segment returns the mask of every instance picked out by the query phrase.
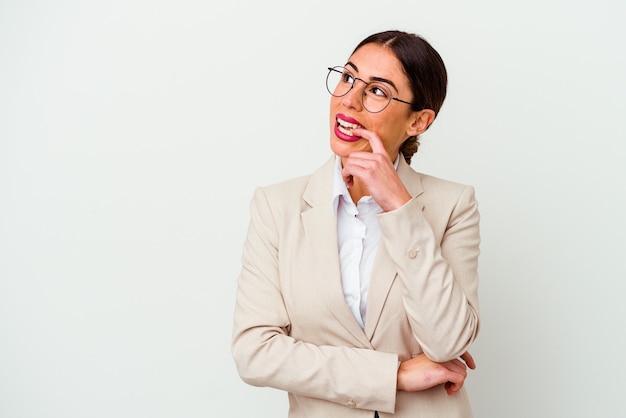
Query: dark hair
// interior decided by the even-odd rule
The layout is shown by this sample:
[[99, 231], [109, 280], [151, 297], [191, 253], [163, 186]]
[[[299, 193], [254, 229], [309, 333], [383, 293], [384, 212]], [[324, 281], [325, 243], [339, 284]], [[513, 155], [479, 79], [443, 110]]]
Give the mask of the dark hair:
[[[353, 53], [366, 44], [378, 44], [388, 47], [399, 60], [408, 79], [413, 96], [411, 108], [415, 111], [430, 109], [434, 111], [436, 116], [439, 112], [446, 96], [447, 86], [447, 72], [443, 60], [437, 51], [424, 39], [418, 35], [396, 30], [391, 30], [370, 35], [358, 44]], [[412, 156], [416, 153], [419, 147], [418, 136], [410, 136], [402, 145], [400, 149], [406, 161], [410, 164]]]

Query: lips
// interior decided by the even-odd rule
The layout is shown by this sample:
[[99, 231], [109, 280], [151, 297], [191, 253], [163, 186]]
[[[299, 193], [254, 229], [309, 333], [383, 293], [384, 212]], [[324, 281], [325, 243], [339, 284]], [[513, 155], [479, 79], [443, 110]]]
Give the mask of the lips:
[[351, 142], [358, 140], [361, 137], [356, 136], [355, 137], [351, 130], [358, 128], [364, 128], [358, 121], [352, 118], [341, 114], [337, 114], [336, 121], [335, 132], [340, 139]]

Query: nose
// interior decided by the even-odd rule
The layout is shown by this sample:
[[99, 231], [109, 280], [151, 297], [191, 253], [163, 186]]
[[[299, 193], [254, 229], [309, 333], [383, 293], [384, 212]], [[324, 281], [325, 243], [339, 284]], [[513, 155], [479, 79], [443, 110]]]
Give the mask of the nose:
[[[354, 80], [352, 88], [343, 97], [342, 101], [345, 106], [349, 108], [353, 108], [357, 110], [362, 110], [362, 102], [363, 98], [364, 90], [363, 90], [367, 84], [358, 78]], [[357, 81], [362, 81], [363, 86], [362, 87], [358, 85]]]

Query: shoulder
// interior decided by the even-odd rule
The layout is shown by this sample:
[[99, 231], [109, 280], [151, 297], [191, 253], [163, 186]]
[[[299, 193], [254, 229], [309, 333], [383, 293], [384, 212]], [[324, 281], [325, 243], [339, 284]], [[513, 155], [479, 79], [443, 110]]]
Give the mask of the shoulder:
[[433, 199], [449, 201], [453, 201], [458, 200], [463, 194], [474, 194], [474, 190], [473, 186], [466, 184], [445, 179], [417, 171], [403, 160], [401, 160], [397, 172], [411, 195], [415, 197], [419, 196], [423, 199]]
[[282, 205], [301, 200], [304, 192], [311, 178], [311, 174], [307, 174], [279, 182], [267, 185], [259, 186], [255, 190], [253, 199], [256, 200], [262, 197], [263, 199], [267, 200], [270, 205]]
[[275, 183], [259, 186], [257, 188], [269, 194], [275, 195], [273, 194], [279, 195], [291, 192], [291, 193], [304, 190], [306, 187], [312, 174], [310, 173], [302, 175], [283, 180]]
[[332, 199], [332, 183], [334, 164], [334, 156], [323, 165], [312, 173], [291, 178], [283, 181], [268, 185], [257, 187], [254, 194], [253, 202], [261, 199], [265, 200], [267, 205], [273, 208], [282, 210], [283, 212], [292, 210], [299, 211], [308, 206], [314, 206], [318, 204], [325, 203]]
[[449, 180], [418, 172], [416, 173], [422, 184], [425, 193], [430, 193], [452, 195], [456, 195], [461, 194], [469, 189], [473, 191], [474, 187], [471, 185]]
[[417, 198], [427, 207], [433, 211], [446, 216], [453, 216], [453, 213], [460, 211], [473, 210], [477, 210], [478, 205], [475, 194], [475, 190], [472, 185], [445, 179], [422, 173], [416, 172], [416, 177], [421, 184], [421, 193], [417, 194]]

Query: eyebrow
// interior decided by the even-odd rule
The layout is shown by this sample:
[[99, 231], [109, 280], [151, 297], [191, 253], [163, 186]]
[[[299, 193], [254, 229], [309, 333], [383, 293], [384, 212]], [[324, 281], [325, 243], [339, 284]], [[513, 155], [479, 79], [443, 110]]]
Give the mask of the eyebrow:
[[[371, 82], [372, 81], [381, 82], [391, 85], [398, 93], [398, 90], [395, 84], [390, 80], [380, 77], [374, 77], [370, 77]], [[357, 72], [359, 71], [357, 66], [353, 63], [353, 62], [349, 61], [346, 64], [346, 66], [350, 66]]]

